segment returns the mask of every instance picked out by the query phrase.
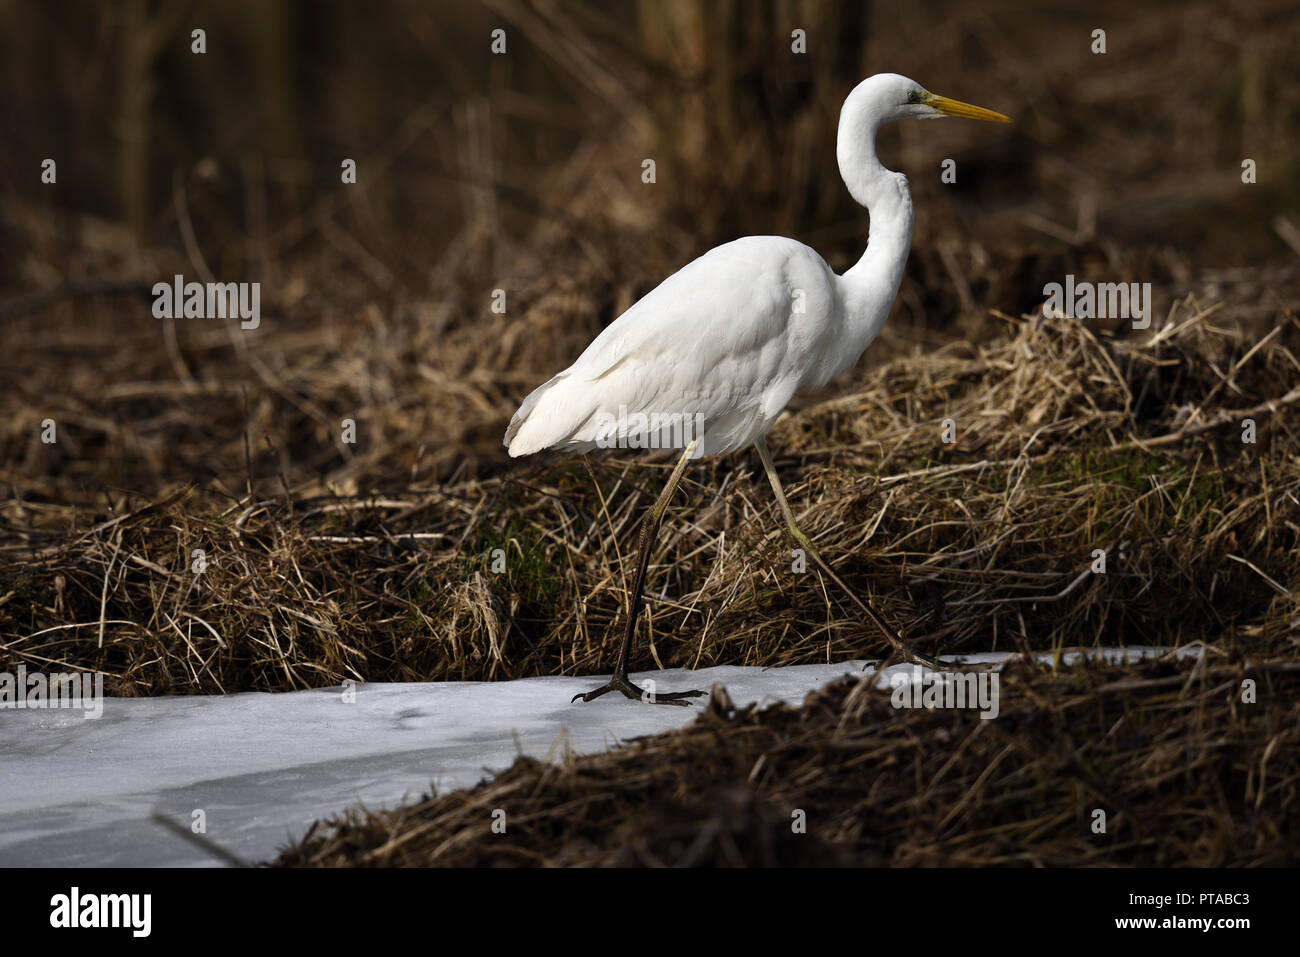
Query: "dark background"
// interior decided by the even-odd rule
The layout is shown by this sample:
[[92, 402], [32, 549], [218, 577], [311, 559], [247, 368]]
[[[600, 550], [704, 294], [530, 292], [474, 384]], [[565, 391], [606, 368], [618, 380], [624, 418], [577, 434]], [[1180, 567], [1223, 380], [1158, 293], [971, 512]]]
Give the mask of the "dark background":
[[[300, 487], [354, 490], [496, 472], [506, 463], [499, 436], [522, 395], [575, 357], [596, 332], [664, 276], [714, 245], [745, 234], [784, 234], [808, 242], [840, 270], [860, 256], [868, 219], [843, 190], [833, 154], [838, 109], [853, 84], [873, 72], [900, 71], [934, 91], [1011, 114], [1010, 128], [960, 121], [894, 124], [880, 133], [882, 160], [910, 175], [918, 215], [913, 253], [894, 315], [873, 356], [985, 338], [999, 328], [990, 308], [1015, 316], [1039, 305], [1043, 283], [1064, 278], [1155, 282], [1157, 316], [1186, 294], [1226, 298], [1231, 319], [1266, 326], [1295, 301], [1300, 163], [1294, 149], [1300, 117], [1300, 7], [1285, 2], [1040, 4], [988, 2], [410, 2], [0, 3], [3, 154], [0, 158], [2, 480], [25, 493], [97, 497], [106, 485], [155, 494], [182, 482], [206, 482], [236, 495], [246, 480], [244, 429], [276, 437], [251, 449], [253, 477]], [[205, 270], [221, 281], [261, 281], [263, 328], [238, 335], [213, 323], [159, 323], [136, 290], [178, 273], [201, 281]], [[63, 457], [38, 454], [31, 437], [46, 414], [64, 423]], [[350, 414], [364, 424], [357, 448], [337, 443], [338, 420]], [[57, 185], [39, 182], [43, 158], [58, 160]], [[358, 161], [358, 184], [340, 184], [342, 159]], [[508, 291], [508, 315], [490, 313], [494, 288]], [[490, 54], [492, 29], [507, 31], [507, 54]], [[938, 180], [944, 158], [958, 161], [956, 185]], [[192, 54], [190, 30], [206, 29], [207, 54]], [[656, 159], [657, 184], [641, 183], [641, 161]], [[1242, 159], [1256, 160], [1258, 183], [1241, 183]], [[790, 52], [794, 28], [807, 31], [807, 54]], [[1107, 30], [1107, 54], [1090, 52], [1095, 28]]]

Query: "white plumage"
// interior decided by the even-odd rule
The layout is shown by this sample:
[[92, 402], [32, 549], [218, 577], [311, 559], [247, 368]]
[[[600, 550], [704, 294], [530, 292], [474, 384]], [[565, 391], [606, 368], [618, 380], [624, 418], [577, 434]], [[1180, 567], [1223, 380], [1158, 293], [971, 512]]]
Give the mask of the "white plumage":
[[674, 273], [607, 327], [572, 365], [530, 393], [512, 419], [504, 439], [512, 458], [550, 448], [587, 452], [599, 445], [602, 416], [620, 418], [616, 444], [627, 446], [637, 428], [636, 415], [703, 415], [704, 429], [699, 455], [718, 455], [740, 450], [764, 437], [796, 390], [817, 388], [855, 363], [883, 326], [898, 288], [910, 244], [913, 214], [906, 178], [882, 167], [875, 155], [875, 134], [882, 123], [895, 119], [966, 115], [1002, 120], [1006, 117], [930, 94], [912, 81], [894, 74], [880, 74], [863, 81], [851, 92], [841, 112], [837, 152], [841, 173], [853, 197], [871, 210], [870, 238], [861, 261], [838, 277], [814, 250], [792, 239], [770, 236], [747, 237], [716, 247]]
[[[903, 76], [882, 73], [861, 82], [842, 107], [837, 140], [838, 167], [852, 197], [871, 211], [871, 229], [866, 251], [856, 265], [839, 277], [811, 248], [792, 239], [768, 236], [742, 238], [715, 248], [674, 273], [607, 327], [570, 366], [533, 391], [514, 415], [503, 439], [512, 458], [552, 448], [586, 452], [599, 446], [684, 448], [676, 467], [644, 521], [625, 632], [609, 684], [576, 698], [590, 702], [612, 691], [655, 703], [683, 705], [702, 691], [658, 693], [635, 686], [628, 677], [629, 658], [649, 557], [663, 515], [691, 455], [722, 455], [754, 444], [794, 540], [909, 660], [934, 667], [934, 660], [916, 651], [833, 571], [795, 522], [764, 438], [796, 390], [817, 388], [855, 363], [883, 326], [900, 283], [911, 240], [913, 209], [906, 177], [883, 168], [875, 154], [875, 136], [882, 123], [897, 119], [959, 116], [1007, 122], [1003, 115], [934, 95]], [[664, 416], [678, 428], [664, 430]], [[680, 427], [683, 418], [693, 425], [689, 432]]]
[[[529, 395], [512, 421], [506, 439], [512, 457], [551, 447], [588, 451], [596, 445], [598, 412], [629, 419], [636, 414], [703, 414], [705, 425], [701, 455], [715, 455], [744, 448], [766, 431], [796, 390], [825, 377], [836, 357], [825, 348], [833, 341], [839, 322], [835, 283], [839, 281], [815, 252], [795, 241], [778, 237], [747, 237], [715, 248], [672, 275], [605, 329], [572, 365]], [[792, 301], [801, 289], [804, 313], [793, 314]], [[617, 437], [625, 443], [629, 437], [624, 428]]]

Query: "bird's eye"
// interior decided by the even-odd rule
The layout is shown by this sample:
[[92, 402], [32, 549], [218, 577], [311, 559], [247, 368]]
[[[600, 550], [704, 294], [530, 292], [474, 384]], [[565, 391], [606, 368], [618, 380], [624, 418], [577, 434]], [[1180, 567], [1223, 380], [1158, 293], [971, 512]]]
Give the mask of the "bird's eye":
[[908, 95], [908, 103], [917, 103], [921, 102], [925, 94], [925, 91], [918, 89], [912, 89]]

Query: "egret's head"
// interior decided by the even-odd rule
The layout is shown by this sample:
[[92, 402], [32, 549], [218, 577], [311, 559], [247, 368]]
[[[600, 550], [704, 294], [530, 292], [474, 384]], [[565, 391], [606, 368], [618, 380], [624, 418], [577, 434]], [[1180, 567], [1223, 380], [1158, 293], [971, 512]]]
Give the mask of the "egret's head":
[[1008, 117], [1000, 113], [931, 93], [909, 78], [896, 74], [878, 74], [860, 83], [859, 89], [871, 103], [882, 123], [905, 119], [935, 119], [945, 117], [960, 117], [999, 122], [1011, 122]]
[[883, 73], [864, 79], [851, 91], [842, 108], [837, 136], [837, 157], [841, 174], [850, 193], [857, 202], [873, 210], [873, 220], [878, 209], [872, 204], [887, 202], [890, 197], [907, 196], [906, 177], [886, 170], [876, 157], [875, 140], [881, 126], [892, 121], [907, 119], [932, 119], [953, 116], [1010, 123], [1009, 118], [999, 113], [933, 94], [908, 78], [897, 74]]

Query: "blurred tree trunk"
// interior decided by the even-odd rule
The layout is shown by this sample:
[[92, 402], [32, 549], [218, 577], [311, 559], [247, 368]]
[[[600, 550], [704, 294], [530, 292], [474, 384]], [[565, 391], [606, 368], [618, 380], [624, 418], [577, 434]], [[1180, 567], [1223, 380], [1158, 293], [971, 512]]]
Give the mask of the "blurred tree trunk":
[[[663, 80], [650, 86], [647, 98], [656, 129], [655, 149], [666, 163], [675, 163], [691, 173], [680, 178], [694, 194], [678, 194], [678, 200], [704, 228], [726, 235], [789, 229], [813, 210], [831, 208], [842, 199], [842, 187], [833, 172], [834, 155], [820, 152], [829, 125], [831, 142], [840, 104], [859, 76], [867, 4], [858, 0], [765, 0], [758, 2], [680, 0], [639, 0], [636, 20], [643, 49], [656, 65]], [[793, 49], [795, 30], [803, 30], [801, 53]]]
[[149, 133], [149, 106], [152, 94], [151, 65], [154, 55], [148, 24], [147, 0], [123, 0], [119, 29], [120, 55], [117, 179], [120, 211], [137, 246], [145, 244], [148, 238], [149, 208], [148, 193], [149, 171], [148, 141]]
[[296, 68], [296, 56], [293, 28], [293, 6], [289, 3], [264, 0], [248, 0], [243, 9], [247, 37], [253, 48], [253, 66], [260, 116], [261, 141], [272, 155], [282, 157], [291, 154], [297, 142], [297, 116], [295, 107], [294, 79]]
[[652, 107], [659, 130], [674, 128], [673, 148], [677, 158], [690, 165], [701, 162], [707, 154], [710, 137], [710, 112], [721, 105], [711, 102], [703, 81], [710, 72], [715, 76], [729, 72], [727, 49], [713, 49], [711, 26], [726, 19], [731, 3], [704, 4], [691, 0], [641, 0], [637, 9], [639, 29], [645, 52], [679, 82], [662, 84]]
[[120, 0], [118, 36], [120, 71], [119, 76], [117, 132], [118, 141], [117, 178], [120, 213], [138, 247], [148, 242], [150, 216], [149, 186], [150, 182], [150, 114], [154, 92], [154, 67], [164, 45], [173, 35], [177, 26], [190, 12], [191, 3], [174, 2], [158, 10], [147, 0]]

